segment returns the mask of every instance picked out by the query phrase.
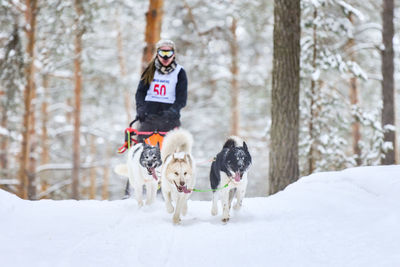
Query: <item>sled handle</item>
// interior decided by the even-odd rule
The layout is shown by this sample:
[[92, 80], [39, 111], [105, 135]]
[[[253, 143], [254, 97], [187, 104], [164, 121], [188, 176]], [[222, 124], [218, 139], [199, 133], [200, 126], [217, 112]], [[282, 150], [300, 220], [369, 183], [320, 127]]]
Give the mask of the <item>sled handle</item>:
[[133, 124], [137, 121], [138, 121], [138, 117], [136, 117], [129, 125], [130, 129], [131, 128]]

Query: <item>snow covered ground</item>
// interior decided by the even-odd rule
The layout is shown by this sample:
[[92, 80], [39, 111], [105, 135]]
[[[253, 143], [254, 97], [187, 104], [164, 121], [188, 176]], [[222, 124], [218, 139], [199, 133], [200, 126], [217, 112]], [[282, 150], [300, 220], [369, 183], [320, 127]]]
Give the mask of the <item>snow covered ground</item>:
[[241, 211], [232, 213], [231, 221], [225, 225], [220, 221], [220, 216], [214, 218], [210, 213], [211, 203], [207, 201], [189, 201], [189, 213], [178, 226], [173, 226], [171, 216], [166, 212], [161, 198], [154, 206], [139, 208], [134, 200], [107, 201], [58, 201], [44, 200], [35, 202], [22, 200], [4, 191], [0, 191], [0, 266], [14, 266], [175, 266], [353, 266], [400, 266], [400, 166], [354, 168], [338, 172], [315, 174], [301, 179], [283, 191], [267, 198], [246, 198]]

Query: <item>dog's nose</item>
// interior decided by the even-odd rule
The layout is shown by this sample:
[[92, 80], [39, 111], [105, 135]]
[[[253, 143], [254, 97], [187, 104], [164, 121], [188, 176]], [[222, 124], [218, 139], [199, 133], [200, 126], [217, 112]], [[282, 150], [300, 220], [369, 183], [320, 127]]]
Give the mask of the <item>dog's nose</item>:
[[185, 185], [185, 182], [184, 181], [180, 181], [180, 185], [183, 186]]

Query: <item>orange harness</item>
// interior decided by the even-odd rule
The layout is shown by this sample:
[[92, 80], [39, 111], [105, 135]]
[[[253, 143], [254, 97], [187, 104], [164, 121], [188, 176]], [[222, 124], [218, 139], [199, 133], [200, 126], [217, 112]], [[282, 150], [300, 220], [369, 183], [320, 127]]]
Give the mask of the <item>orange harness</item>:
[[123, 153], [128, 149], [131, 147], [133, 141], [134, 144], [140, 143], [139, 142], [135, 136], [148, 136], [148, 137], [144, 139], [144, 142], [152, 146], [157, 146], [157, 144], [159, 145], [161, 149], [164, 136], [168, 133], [166, 132], [153, 131], [149, 132], [141, 132], [135, 129], [129, 127], [125, 129], [125, 141], [123, 146], [122, 146], [118, 149], [118, 153]]

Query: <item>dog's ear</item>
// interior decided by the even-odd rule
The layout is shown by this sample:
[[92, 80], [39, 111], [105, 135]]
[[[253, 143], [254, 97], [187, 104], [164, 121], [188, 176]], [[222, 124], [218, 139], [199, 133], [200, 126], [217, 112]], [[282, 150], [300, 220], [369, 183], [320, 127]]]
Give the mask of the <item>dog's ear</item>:
[[189, 154], [185, 154], [184, 158], [185, 162], [190, 163], [188, 164], [192, 165], [192, 159], [190, 155]]
[[246, 142], [243, 141], [243, 147], [245, 151], [248, 151], [248, 148]]

